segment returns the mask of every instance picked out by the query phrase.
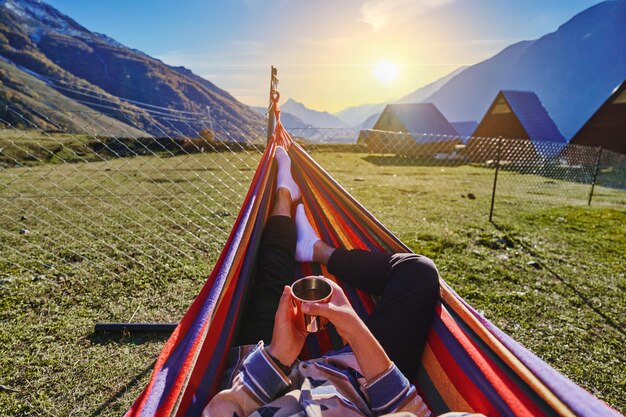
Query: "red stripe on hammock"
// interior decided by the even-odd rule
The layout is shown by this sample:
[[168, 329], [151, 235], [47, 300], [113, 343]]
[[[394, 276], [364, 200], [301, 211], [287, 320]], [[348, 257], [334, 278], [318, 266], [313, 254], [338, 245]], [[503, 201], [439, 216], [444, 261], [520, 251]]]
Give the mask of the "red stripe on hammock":
[[[307, 201], [309, 207], [314, 206], [319, 214], [316, 219], [321, 219], [325, 226], [322, 230], [333, 230], [334, 228], [330, 220], [331, 217], [340, 228], [347, 238], [347, 242], [343, 242], [339, 241], [335, 238], [333, 243], [337, 246], [344, 246], [349, 242], [353, 247], [368, 250], [369, 248], [354, 229], [361, 231], [362, 235], [369, 237], [369, 241], [380, 251], [385, 251], [376, 239], [372, 239], [371, 230], [364, 228], [362, 222], [358, 222], [350, 210], [346, 210], [341, 212], [337, 211], [334, 206], [341, 207], [345, 201], [340, 200], [330, 187], [333, 184], [326, 181], [317, 181], [317, 187], [309, 187], [314, 190], [312, 202]], [[335, 204], [328, 204], [326, 213], [318, 202], [323, 200], [327, 201], [331, 201]], [[311, 170], [304, 169], [305, 178], [310, 178], [314, 177]]]
[[[443, 370], [460, 394], [472, 408], [472, 411], [478, 411], [490, 416], [500, 414], [499, 412], [488, 399], [463, 370], [459, 365], [439, 336], [435, 331], [431, 331], [429, 335], [428, 341]], [[436, 308], [436, 315], [441, 316], [441, 305]], [[465, 412], [470, 410], [461, 410]]]
[[[184, 415], [192, 400], [195, 392], [201, 381], [214, 353], [220, 337], [222, 336], [220, 332], [208, 332], [207, 336], [201, 349], [193, 370], [192, 375], [187, 386], [179, 409], [176, 415]], [[225, 295], [216, 312], [211, 326], [215, 325], [224, 331], [228, 331], [228, 338], [231, 339], [234, 328], [227, 329], [223, 326], [228, 316], [230, 304], [232, 303], [235, 290], [235, 286], [228, 286]], [[226, 363], [227, 355], [223, 355], [220, 368], [223, 368]], [[240, 268], [234, 273], [238, 276], [240, 272]], [[217, 375], [218, 385], [220, 372], [218, 370]]]
[[468, 355], [489, 382], [494, 390], [511, 409], [517, 416], [541, 416], [545, 414], [515, 385], [514, 382], [483, 352], [479, 348], [456, 324], [455, 320], [444, 309], [440, 317], [446, 327]]
[[[192, 325], [194, 320], [198, 315], [203, 303], [211, 292], [216, 279], [224, 264], [228, 250], [222, 250], [221, 254], [205, 284], [185, 315], [164, 346], [155, 364], [153, 373], [161, 371], [167, 360], [174, 349], [184, 340], [187, 333]], [[126, 416], [131, 417], [139, 415], [144, 407], [154, 386], [156, 379], [152, 376], [147, 386], [128, 411]], [[239, 213], [234, 225], [224, 247], [229, 248], [232, 244], [237, 232], [242, 225], [242, 221], [246, 210], [241, 209]], [[252, 180], [252, 184], [256, 183], [263, 172], [268, 172], [270, 171], [261, 169], [264, 161], [267, 164], [269, 160], [270, 151], [274, 147], [268, 146], [263, 154], [259, 165]], [[250, 187], [242, 205], [242, 209], [251, 203], [254, 187]], [[173, 390], [180, 389], [180, 384], [175, 384], [170, 386], [168, 398], [174, 397], [178, 397], [178, 392]], [[157, 411], [155, 416], [164, 415], [168, 415]]]

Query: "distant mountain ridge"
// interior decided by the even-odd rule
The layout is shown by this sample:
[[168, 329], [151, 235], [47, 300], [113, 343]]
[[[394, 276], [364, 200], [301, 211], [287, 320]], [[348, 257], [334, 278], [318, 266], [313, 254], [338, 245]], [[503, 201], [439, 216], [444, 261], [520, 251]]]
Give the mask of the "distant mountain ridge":
[[333, 114], [348, 124], [356, 127], [361, 126], [364, 121], [374, 114], [380, 114], [383, 110], [387, 103], [380, 103], [376, 104], [367, 104], [356, 106], [349, 107], [341, 111]]
[[[312, 127], [312, 126], [304, 122], [297, 117], [281, 109], [280, 116], [281, 121], [284, 127], [289, 128], [297, 128], [299, 129]], [[267, 113], [268, 109], [265, 107], [251, 107], [254, 111], [261, 115], [265, 117]]]
[[404, 103], [418, 103], [423, 102], [430, 96], [437, 91], [450, 80], [465, 70], [469, 66], [463, 66], [456, 69], [450, 73], [430, 83], [395, 101], [395, 103], [401, 104]]
[[[0, 101], [20, 105], [27, 120], [42, 120], [36, 113], [27, 111], [35, 103], [43, 107], [66, 103], [60, 95], [80, 105], [106, 112], [122, 122], [157, 135], [196, 134], [198, 127], [191, 127], [188, 120], [165, 121], [161, 109], [180, 113], [182, 118], [209, 118], [232, 132], [235, 139], [246, 140], [245, 127], [263, 123], [263, 117], [238, 101], [228, 93], [183, 67], [172, 67], [137, 50], [126, 47], [105, 35], [92, 32], [46, 3], [35, 0], [0, 0], [0, 57], [6, 60], [0, 72], [0, 82], [8, 87], [0, 89]], [[434, 103], [450, 121], [479, 121], [498, 91], [502, 89], [533, 91], [537, 94], [565, 137], [570, 138], [626, 77], [626, 0], [610, 0], [595, 5], [576, 15], [553, 32], [538, 39], [513, 44], [491, 58], [453, 73], [398, 100], [402, 102], [418, 101]], [[373, 113], [360, 127], [371, 127], [385, 104], [370, 104], [346, 109], [336, 114], [311, 110], [292, 99], [282, 105], [284, 122], [290, 114], [306, 126], [338, 128], [353, 126], [358, 119]], [[39, 79], [55, 90], [54, 100], [34, 100], [33, 79]], [[54, 94], [48, 88], [39, 93]]]
[[368, 104], [357, 106], [349, 107], [339, 112], [334, 114], [349, 125], [353, 127], [371, 129], [387, 104], [418, 103], [436, 91], [449, 80], [468, 67], [463, 66], [440, 78], [432, 82], [397, 100], [388, 103]]
[[305, 123], [315, 127], [332, 128], [348, 128], [349, 125], [337, 117], [327, 112], [322, 112], [313, 110], [306, 107], [302, 104], [292, 99], [289, 99], [280, 106], [281, 110], [295, 116], [296, 117]]
[[435, 104], [449, 120], [480, 120], [500, 89], [532, 91], [536, 93], [563, 134], [569, 140], [609, 96], [614, 88], [626, 78], [626, 0], [603, 1], [587, 9], [573, 17], [554, 32], [532, 41], [522, 41], [508, 47], [493, 57], [466, 69], [451, 79], [437, 91], [424, 100]]
[[227, 129], [232, 127], [232, 137], [237, 140], [246, 140], [246, 135], [242, 133], [242, 129], [252, 124], [262, 123], [262, 117], [210, 82], [181, 67], [172, 67], [139, 51], [124, 46], [105, 35], [91, 32], [57, 10], [43, 2], [32, 0], [0, 0], [0, 55], [17, 65], [19, 70], [27, 70], [41, 78], [69, 98], [87, 102], [88, 106], [100, 111], [106, 109], [115, 117], [124, 121], [132, 114], [132, 123], [156, 135], [167, 135], [196, 134], [199, 127], [191, 126], [189, 121], [182, 120], [165, 121], [158, 109], [189, 115], [188, 119], [203, 117], [209, 118]]

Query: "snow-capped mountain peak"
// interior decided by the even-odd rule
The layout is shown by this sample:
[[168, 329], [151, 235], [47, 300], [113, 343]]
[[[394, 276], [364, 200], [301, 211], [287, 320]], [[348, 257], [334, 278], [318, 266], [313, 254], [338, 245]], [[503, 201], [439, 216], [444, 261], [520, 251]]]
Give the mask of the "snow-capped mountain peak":
[[50, 32], [86, 40], [98, 40], [106, 44], [116, 47], [123, 47], [123, 45], [107, 36], [89, 31], [72, 19], [45, 3], [39, 0], [0, 0], [0, 6], [10, 10], [20, 21], [21, 27], [25, 28], [28, 32], [29, 36], [33, 42], [38, 43], [43, 33]]

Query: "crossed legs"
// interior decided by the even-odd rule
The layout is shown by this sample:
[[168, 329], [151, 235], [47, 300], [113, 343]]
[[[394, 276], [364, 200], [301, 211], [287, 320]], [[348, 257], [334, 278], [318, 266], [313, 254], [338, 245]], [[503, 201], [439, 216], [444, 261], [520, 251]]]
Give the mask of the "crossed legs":
[[351, 286], [380, 297], [375, 308], [366, 323], [390, 358], [410, 380], [416, 375], [421, 355], [432, 319], [439, 292], [439, 276], [434, 263], [426, 257], [409, 253], [401, 254], [388, 254], [356, 250], [335, 249], [317, 238], [304, 213], [303, 205], [297, 208], [295, 223], [291, 217], [292, 195], [299, 195], [300, 191], [291, 176], [289, 163], [289, 175], [285, 174], [285, 159], [290, 160], [282, 148], [277, 148], [278, 174], [277, 189], [271, 215], [264, 229], [258, 254], [256, 277], [254, 286], [237, 342], [239, 344], [254, 344], [261, 340], [268, 344], [271, 340], [275, 314], [283, 288], [293, 282], [296, 261], [312, 261], [326, 265], [330, 273]]
[[380, 297], [372, 313], [365, 323], [390, 357], [407, 378], [411, 379], [416, 376], [421, 356], [432, 320], [435, 306], [439, 293], [439, 276], [434, 263], [427, 257], [410, 253], [389, 254], [356, 250], [336, 249], [328, 261], [328, 271], [350, 286]]

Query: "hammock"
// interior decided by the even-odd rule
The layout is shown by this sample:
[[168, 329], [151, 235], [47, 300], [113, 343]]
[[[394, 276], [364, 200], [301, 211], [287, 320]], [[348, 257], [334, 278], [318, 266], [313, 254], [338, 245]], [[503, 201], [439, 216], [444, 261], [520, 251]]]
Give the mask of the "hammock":
[[[253, 283], [253, 272], [262, 229], [269, 214], [274, 187], [275, 168], [273, 162], [275, 147], [280, 144], [289, 150], [295, 179], [300, 186], [310, 221], [323, 240], [336, 246], [390, 252], [407, 252], [411, 251], [379, 222], [310, 157], [289, 135], [280, 122], [279, 110], [275, 107], [276, 123], [274, 133], [261, 159], [232, 231], [214, 268], [203, 288], [165, 345], [156, 362], [152, 376], [147, 386], [129, 410], [126, 416], [199, 416], [211, 397], [221, 389], [220, 384], [227, 364], [228, 354], [242, 317], [242, 310]], [[580, 416], [621, 415], [559, 373], [501, 331], [478, 313], [442, 281], [440, 298], [422, 358], [419, 374], [413, 382], [435, 415], [450, 411], [479, 412], [489, 416], [541, 416], [545, 415]], [[331, 329], [308, 337], [301, 358], [316, 357], [333, 348], [341, 348], [341, 338]], [[339, 282], [359, 315], [365, 318], [375, 305], [372, 298]], [[320, 273], [334, 279], [322, 265], [309, 263], [298, 264], [296, 277]]]

